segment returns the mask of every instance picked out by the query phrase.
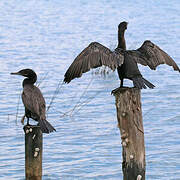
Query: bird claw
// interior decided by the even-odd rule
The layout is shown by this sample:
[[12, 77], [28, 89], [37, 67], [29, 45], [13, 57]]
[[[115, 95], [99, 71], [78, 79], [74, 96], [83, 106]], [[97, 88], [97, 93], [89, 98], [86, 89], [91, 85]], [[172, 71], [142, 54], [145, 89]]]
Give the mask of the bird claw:
[[111, 91], [111, 95], [115, 94], [120, 88], [121, 88], [123, 87], [119, 87]]
[[128, 88], [130, 88], [125, 86], [121, 86], [111, 91], [111, 96], [113, 93], [113, 95], [120, 90], [122, 91], [124, 88], [124, 90]]
[[25, 116], [24, 114], [21, 120], [21, 124], [24, 125]]

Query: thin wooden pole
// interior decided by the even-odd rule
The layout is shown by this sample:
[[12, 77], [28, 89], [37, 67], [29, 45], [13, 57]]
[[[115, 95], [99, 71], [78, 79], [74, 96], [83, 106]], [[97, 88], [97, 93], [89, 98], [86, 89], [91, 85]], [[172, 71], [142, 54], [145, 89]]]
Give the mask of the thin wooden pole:
[[26, 180], [41, 180], [42, 176], [42, 141], [43, 143], [42, 136], [42, 131], [41, 131], [39, 126], [27, 125], [24, 126], [25, 138], [25, 170]]
[[119, 88], [112, 92], [115, 97], [116, 101], [117, 116], [119, 129], [120, 129], [122, 144], [122, 152], [123, 160], [122, 164], [123, 176], [123, 180], [145, 180], [145, 157], [144, 136], [143, 123], [142, 119], [141, 100], [141, 94], [139, 89], [135, 88]]

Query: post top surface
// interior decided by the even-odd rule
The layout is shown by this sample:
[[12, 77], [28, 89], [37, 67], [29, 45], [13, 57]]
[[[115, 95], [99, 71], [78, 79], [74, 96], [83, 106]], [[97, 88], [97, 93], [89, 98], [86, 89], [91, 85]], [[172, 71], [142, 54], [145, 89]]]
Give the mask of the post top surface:
[[127, 91], [140, 91], [140, 89], [133, 87], [120, 87], [118, 88], [117, 88], [113, 90], [112, 90], [111, 94], [113, 94], [115, 96], [120, 93], [123, 93]]

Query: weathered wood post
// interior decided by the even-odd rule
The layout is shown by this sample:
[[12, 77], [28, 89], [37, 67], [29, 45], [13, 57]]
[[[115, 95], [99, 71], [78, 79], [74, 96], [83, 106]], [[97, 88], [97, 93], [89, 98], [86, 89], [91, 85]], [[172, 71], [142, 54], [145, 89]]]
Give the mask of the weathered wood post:
[[116, 101], [117, 116], [118, 124], [120, 130], [122, 142], [122, 152], [123, 160], [122, 164], [123, 176], [123, 180], [145, 180], [145, 156], [144, 135], [141, 105], [141, 97], [140, 90], [136, 88], [119, 88], [112, 92], [115, 97]]
[[39, 126], [30, 125], [26, 125], [24, 126], [25, 138], [25, 172], [26, 180], [41, 180], [42, 174], [42, 131], [41, 131]]

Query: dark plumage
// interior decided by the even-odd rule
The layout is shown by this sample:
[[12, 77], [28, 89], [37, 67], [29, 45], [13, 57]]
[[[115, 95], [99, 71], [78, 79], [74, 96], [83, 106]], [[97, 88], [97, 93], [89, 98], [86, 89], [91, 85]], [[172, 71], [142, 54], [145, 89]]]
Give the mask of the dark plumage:
[[49, 133], [53, 131], [56, 131], [52, 125], [46, 120], [46, 115], [45, 117], [46, 111], [46, 104], [43, 96], [39, 88], [34, 85], [37, 79], [37, 75], [36, 74], [33, 70], [29, 69], [23, 69], [18, 72], [14, 73], [10, 73], [13, 75], [19, 75], [27, 77], [27, 78], [24, 79], [23, 84], [22, 100], [25, 107], [25, 115], [27, 119], [27, 124], [29, 124], [29, 118], [31, 118], [38, 122], [39, 125], [43, 133]]
[[83, 72], [84, 73], [88, 71], [92, 68], [96, 68], [102, 66], [102, 65], [107, 66], [114, 71], [117, 67], [118, 74], [121, 81], [120, 87], [123, 87], [123, 79], [128, 79], [132, 80], [135, 87], [140, 89], [149, 87], [150, 88], [154, 88], [155, 86], [147, 80], [143, 78], [138, 68], [137, 63], [139, 63], [145, 66], [149, 66], [151, 69], [155, 70], [158, 65], [162, 64], [166, 64], [173, 67], [175, 71], [180, 71], [179, 67], [177, 65], [171, 57], [157, 46], [151, 42], [152, 41], [147, 40], [143, 43], [141, 47], [135, 50], [126, 50], [126, 45], [124, 35], [125, 31], [127, 28], [127, 22], [121, 22], [118, 27], [118, 44], [117, 48], [113, 51], [104, 46], [97, 42], [93, 42], [89, 44], [89, 46], [84, 49], [75, 59], [66, 72], [64, 76], [64, 82], [68, 83], [75, 78], [81, 77]]

